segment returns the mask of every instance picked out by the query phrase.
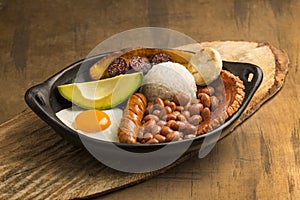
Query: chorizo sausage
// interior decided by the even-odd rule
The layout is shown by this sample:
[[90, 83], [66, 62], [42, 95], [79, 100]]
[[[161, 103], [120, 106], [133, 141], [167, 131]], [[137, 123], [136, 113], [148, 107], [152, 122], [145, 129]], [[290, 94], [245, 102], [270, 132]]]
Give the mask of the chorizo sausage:
[[118, 129], [118, 134], [119, 142], [124, 143], [136, 144], [137, 143], [137, 138], [140, 131], [141, 125], [141, 121], [144, 115], [146, 109], [147, 103], [146, 97], [142, 94], [140, 93], [136, 93], [131, 96], [123, 113], [123, 116]]

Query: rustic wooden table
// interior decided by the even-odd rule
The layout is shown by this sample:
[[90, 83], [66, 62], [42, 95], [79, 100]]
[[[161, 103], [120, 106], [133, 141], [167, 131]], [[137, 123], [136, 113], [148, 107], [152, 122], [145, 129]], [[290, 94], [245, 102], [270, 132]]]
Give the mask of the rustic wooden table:
[[[240, 40], [268, 42], [287, 53], [290, 60], [289, 73], [283, 88], [276, 96], [266, 103], [248, 120], [241, 125], [230, 135], [218, 143], [210, 154], [201, 160], [195, 157], [170, 170], [165, 173], [140, 184], [103, 196], [101, 199], [227, 199], [300, 199], [300, 113], [299, 109], [300, 73], [298, 68], [300, 39], [300, 1], [296, 0], [281, 1], [277, 0], [254, 0], [250, 1], [238, 0], [204, 0], [194, 1], [190, 0], [172, 1], [147, 0], [135, 1], [131, 0], [123, 1], [79, 1], [48, 0], [42, 1], [34, 0], [26, 1], [0, 0], [0, 85], [1, 89], [0, 102], [0, 122], [4, 122], [19, 113], [27, 107], [23, 99], [24, 93], [29, 87], [41, 82], [67, 65], [86, 56], [98, 43], [115, 34], [133, 28], [152, 26], [168, 28], [182, 32], [199, 42], [221, 40]], [[1, 179], [1, 188], [6, 180]]]

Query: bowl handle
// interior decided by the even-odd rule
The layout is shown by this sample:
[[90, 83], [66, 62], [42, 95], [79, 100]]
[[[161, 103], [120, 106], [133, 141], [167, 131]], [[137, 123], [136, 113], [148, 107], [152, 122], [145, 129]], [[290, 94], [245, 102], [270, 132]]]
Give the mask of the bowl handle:
[[49, 114], [53, 112], [50, 108], [51, 108], [49, 101], [49, 88], [48, 84], [44, 83], [33, 87], [26, 91], [25, 96], [25, 100], [28, 106], [36, 113], [42, 118], [46, 117], [47, 116], [49, 117], [50, 115]]

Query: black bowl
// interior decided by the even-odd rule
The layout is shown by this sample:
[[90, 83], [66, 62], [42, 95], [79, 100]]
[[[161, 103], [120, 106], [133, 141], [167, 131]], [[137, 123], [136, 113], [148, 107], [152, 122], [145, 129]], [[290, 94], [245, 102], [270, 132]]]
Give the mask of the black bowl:
[[[47, 123], [58, 133], [64, 138], [74, 145], [87, 148], [98, 160], [111, 167], [122, 171], [137, 172], [153, 171], [166, 165], [170, 164], [184, 154], [201, 149], [198, 156], [202, 157], [206, 155], [218, 140], [221, 132], [233, 123], [243, 112], [261, 83], [263, 76], [261, 69], [253, 64], [245, 63], [229, 62], [223, 61], [223, 68], [229, 71], [240, 78], [244, 82], [245, 88], [245, 97], [241, 106], [237, 112], [225, 121], [221, 126], [214, 130], [205, 134], [192, 139], [183, 140], [175, 142], [159, 144], [125, 144], [109, 142], [95, 139], [79, 134], [62, 123], [56, 116], [56, 112], [72, 106], [70, 102], [64, 99], [59, 93], [57, 89], [58, 85], [69, 83], [80, 80], [85, 81], [89, 67], [108, 54], [102, 54], [82, 60], [81, 60], [67, 67], [44, 82], [33, 87], [28, 90], [25, 95], [26, 104], [43, 120]], [[253, 74], [252, 81], [248, 81], [249, 74]], [[155, 167], [149, 166], [149, 163], [156, 163]], [[138, 169], [134, 168], [139, 165]]]

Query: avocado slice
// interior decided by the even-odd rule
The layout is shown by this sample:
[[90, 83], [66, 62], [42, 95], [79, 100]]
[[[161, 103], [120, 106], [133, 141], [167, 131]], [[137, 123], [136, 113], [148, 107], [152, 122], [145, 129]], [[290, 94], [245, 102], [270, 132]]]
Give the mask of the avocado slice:
[[79, 106], [80, 107], [88, 109], [109, 109], [116, 106], [124, 101], [138, 89], [142, 83], [143, 79], [143, 72], [138, 72], [136, 73], [120, 75], [110, 78], [94, 81], [79, 83], [74, 83], [62, 85], [58, 86], [58, 90], [61, 95], [66, 99]]

